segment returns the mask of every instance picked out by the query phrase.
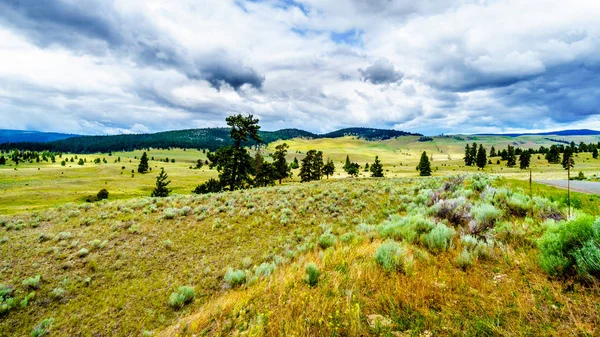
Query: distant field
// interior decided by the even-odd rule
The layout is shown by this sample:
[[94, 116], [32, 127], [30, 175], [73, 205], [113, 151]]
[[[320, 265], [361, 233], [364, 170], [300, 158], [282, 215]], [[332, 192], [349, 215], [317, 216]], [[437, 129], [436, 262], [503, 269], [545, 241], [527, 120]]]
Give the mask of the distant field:
[[[78, 155], [78, 158], [85, 158], [88, 162], [82, 166], [77, 165], [77, 159], [63, 167], [59, 164], [62, 159], [75, 157], [75, 154], [66, 154], [55, 163], [22, 163], [16, 167], [11, 163], [0, 167], [0, 213], [14, 213], [35, 210], [71, 202], [83, 202], [87, 196], [96, 194], [103, 187], [110, 191], [110, 200], [146, 196], [151, 193], [160, 168], [164, 167], [172, 181], [170, 186], [175, 194], [188, 194], [200, 183], [212, 177], [216, 177], [217, 173], [206, 166], [199, 170], [190, 169], [198, 159], [206, 160], [206, 154], [194, 149], [181, 149], [165, 150], [151, 149], [148, 153], [153, 171], [146, 174], [130, 173], [136, 170], [143, 151], [116, 152], [111, 155], [105, 154]], [[325, 159], [330, 158], [336, 162], [336, 172], [333, 179], [348, 177], [342, 169], [346, 156], [363, 166], [374, 161], [375, 156], [380, 156], [388, 177], [417, 177], [415, 168], [422, 150], [432, 157], [433, 176], [444, 176], [449, 174], [478, 172], [476, 168], [463, 166], [464, 146], [473, 142], [482, 143], [488, 149], [493, 146], [500, 150], [510, 144], [524, 148], [535, 148], [557, 144], [539, 136], [508, 137], [490, 136], [463, 136], [461, 140], [453, 137], [435, 137], [433, 142], [419, 142], [415, 135], [382, 141], [368, 141], [351, 137], [312, 140], [296, 139], [284, 141], [290, 146], [288, 160], [301, 160], [309, 149], [323, 150]], [[549, 165], [543, 157], [533, 156], [532, 161], [533, 180], [566, 179], [566, 173], [560, 165]], [[576, 155], [575, 174], [581, 170], [588, 176], [600, 176], [600, 161], [592, 159], [590, 153]], [[498, 158], [492, 158], [492, 163], [484, 171], [514, 179], [529, 179], [530, 172], [495, 164]], [[559, 137], [568, 141], [598, 142], [599, 136]], [[269, 144], [265, 153], [272, 152], [279, 142]], [[108, 163], [92, 164], [95, 158], [106, 159]], [[298, 181], [298, 169], [289, 182]], [[168, 158], [175, 159], [175, 163], [160, 161]], [[369, 176], [369, 172], [361, 172], [361, 176]], [[114, 162], [120, 156], [121, 162]]]

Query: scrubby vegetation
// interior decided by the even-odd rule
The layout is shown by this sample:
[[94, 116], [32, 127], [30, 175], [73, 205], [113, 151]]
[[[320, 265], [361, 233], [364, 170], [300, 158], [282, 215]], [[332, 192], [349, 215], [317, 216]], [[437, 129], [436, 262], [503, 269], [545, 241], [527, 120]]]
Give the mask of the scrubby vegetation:
[[91, 335], [104, 330], [116, 335], [136, 335], [153, 330], [154, 335], [323, 335], [522, 335], [598, 335], [599, 318], [598, 256], [600, 221], [583, 213], [568, 221], [563, 200], [527, 195], [517, 188], [507, 188], [507, 181], [486, 174], [444, 178], [331, 180], [201, 195], [173, 196], [66, 205], [46, 211], [0, 217], [2, 237], [8, 238], [0, 246], [6, 268], [2, 270], [0, 335], [26, 335], [39, 326], [42, 318], [53, 316], [52, 335]]

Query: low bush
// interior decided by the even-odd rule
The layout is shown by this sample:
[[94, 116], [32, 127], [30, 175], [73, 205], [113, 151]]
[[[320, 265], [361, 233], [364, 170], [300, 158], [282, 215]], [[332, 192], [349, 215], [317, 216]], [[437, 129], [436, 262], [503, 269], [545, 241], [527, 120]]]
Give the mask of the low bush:
[[192, 302], [195, 296], [195, 292], [193, 287], [187, 286], [180, 286], [176, 292], [171, 293], [168, 302], [171, 307], [176, 308], [180, 308], [187, 304]]
[[97, 193], [96, 198], [98, 200], [103, 200], [108, 199], [109, 193], [106, 189], [102, 189]]
[[178, 209], [174, 208], [169, 208], [165, 209], [163, 216], [166, 219], [174, 219], [178, 214]]
[[425, 234], [421, 237], [422, 242], [430, 251], [435, 252], [442, 252], [448, 250], [452, 245], [452, 239], [456, 233], [454, 229], [449, 227], [442, 223], [437, 223], [433, 229], [429, 233]]
[[77, 256], [81, 258], [85, 257], [89, 254], [89, 250], [85, 248], [81, 248], [77, 253]]
[[310, 287], [314, 287], [318, 284], [320, 275], [320, 271], [317, 266], [313, 263], [309, 263], [306, 267], [305, 271], [306, 275], [305, 276], [305, 281]]
[[396, 242], [394, 241], [387, 241], [378, 247], [374, 256], [376, 262], [387, 272], [399, 271], [406, 273], [412, 268], [412, 257], [407, 254], [406, 249]]
[[37, 290], [38, 289], [41, 287], [41, 277], [40, 275], [36, 275], [35, 277], [28, 278], [22, 281], [22, 285], [25, 287]]
[[435, 223], [429, 219], [426, 218], [422, 215], [415, 215], [403, 217], [397, 215], [393, 215], [387, 220], [377, 226], [379, 233], [383, 238], [389, 238], [397, 240], [402, 239], [410, 243], [415, 242], [419, 239], [422, 234], [425, 234], [435, 227]]
[[14, 289], [13, 287], [0, 284], [0, 316], [8, 312], [17, 307], [18, 303], [18, 299], [13, 297], [14, 293]]
[[561, 210], [558, 204], [547, 199], [538, 196], [534, 196], [532, 201], [532, 205], [534, 216], [539, 218], [546, 219], [552, 219], [558, 221], [565, 219], [565, 215]]
[[192, 193], [197, 194], [201, 194], [214, 193], [221, 192], [223, 187], [222, 186], [219, 180], [212, 178], [197, 186], [192, 192]]
[[54, 320], [53, 318], [49, 318], [43, 320], [34, 328], [30, 334], [31, 337], [41, 337], [46, 335], [49, 333]]
[[514, 193], [507, 199], [506, 205], [510, 213], [517, 216], [523, 217], [527, 215], [530, 211], [532, 207], [531, 199], [527, 196], [520, 193]]
[[334, 246], [337, 241], [337, 237], [329, 232], [326, 232], [319, 237], [318, 242], [319, 246], [323, 249], [326, 249], [330, 247]]
[[539, 259], [540, 265], [544, 271], [553, 276], [562, 276], [575, 274], [600, 278], [600, 219], [596, 219], [591, 216], [581, 216], [573, 220], [563, 223], [552, 224], [547, 227], [545, 232], [538, 242], [538, 246], [540, 250], [540, 255]]
[[431, 210], [434, 215], [441, 219], [445, 219], [456, 225], [466, 224], [470, 220], [469, 213], [470, 209], [470, 205], [464, 197], [459, 197], [459, 198], [439, 200], [436, 204], [433, 205]]
[[494, 206], [489, 204], [482, 203], [474, 206], [471, 209], [471, 214], [474, 218], [474, 222], [472, 221], [470, 225], [470, 231], [473, 233], [478, 233], [483, 231], [493, 226], [497, 220], [501, 217], [502, 211]]
[[246, 282], [246, 272], [243, 270], [234, 270], [231, 268], [229, 268], [226, 273], [224, 277], [224, 279], [228, 285], [232, 288], [242, 285]]

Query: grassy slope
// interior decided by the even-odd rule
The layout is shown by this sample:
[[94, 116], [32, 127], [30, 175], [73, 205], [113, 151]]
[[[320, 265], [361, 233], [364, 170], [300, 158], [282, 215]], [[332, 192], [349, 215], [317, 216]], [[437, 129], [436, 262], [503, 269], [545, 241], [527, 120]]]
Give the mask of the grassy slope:
[[[208, 196], [183, 196], [164, 199], [137, 199], [95, 204], [67, 205], [51, 210], [5, 218], [0, 237], [8, 239], [0, 247], [0, 256], [3, 256], [0, 283], [16, 286], [18, 295], [27, 293], [20, 281], [39, 274], [43, 281], [32, 305], [11, 313], [0, 321], [0, 335], [22, 335], [28, 333], [41, 319], [52, 316], [56, 321], [54, 329], [57, 335], [78, 334], [89, 336], [96, 332], [108, 335], [139, 335], [143, 329], [151, 330], [173, 322], [177, 317], [197, 308], [223, 290], [222, 276], [228, 266], [239, 268], [243, 258], [249, 257], [254, 265], [281, 255], [285, 260], [286, 252], [292, 256], [294, 248], [304, 240], [310, 240], [321, 232], [319, 224], [334, 222], [338, 226], [350, 226], [359, 220], [378, 222], [384, 217], [390, 203], [380, 184], [367, 181], [347, 184], [340, 182], [269, 188]], [[166, 304], [170, 293], [183, 284], [195, 285], [198, 298], [195, 304], [181, 312], [174, 311]], [[162, 218], [167, 208], [189, 206], [193, 210], [186, 216], [177, 216], [171, 220]], [[67, 294], [63, 300], [52, 300], [49, 292], [58, 287], [65, 289]], [[94, 250], [89, 243], [95, 240], [109, 240], [104, 248]], [[76, 255], [81, 248], [89, 248], [90, 254], [82, 259]], [[59, 240], [59, 232], [71, 232], [70, 239]], [[148, 213], [150, 205], [156, 205], [156, 211]], [[165, 240], [172, 241], [172, 249], [167, 248]], [[360, 200], [361, 207], [352, 207]], [[85, 278], [92, 279], [86, 287]], [[41, 234], [49, 240], [40, 240]], [[393, 183], [403, 185], [402, 180]]]
[[[384, 273], [373, 261], [373, 252], [383, 239], [374, 232], [361, 234], [356, 227], [361, 222], [377, 225], [390, 214], [406, 214], [407, 201], [416, 199], [420, 189], [439, 188], [441, 181], [426, 179], [361, 179], [327, 181], [204, 196], [176, 196], [164, 199], [140, 199], [81, 205], [68, 204], [52, 210], [3, 218], [4, 226], [0, 229], [2, 265], [0, 283], [13, 285], [20, 297], [28, 291], [20, 282], [26, 278], [41, 274], [42, 285], [28, 306], [11, 312], [0, 321], [0, 335], [25, 335], [44, 318], [54, 317], [53, 335], [104, 335], [139, 336], [143, 330], [161, 331], [166, 335], [206, 332], [212, 335], [254, 329], [260, 334], [273, 335], [377, 334], [410, 329], [415, 333], [427, 330], [442, 334], [553, 334], [598, 333], [600, 293], [597, 286], [586, 289], [577, 284], [549, 279], [538, 267], [532, 241], [539, 232], [537, 219], [524, 237], [509, 239], [488, 259], [482, 259], [465, 272], [456, 266], [455, 260], [461, 248], [460, 240], [455, 237], [453, 249], [435, 256], [416, 243], [408, 247], [416, 259], [414, 274]], [[274, 276], [237, 290], [229, 291], [223, 279], [227, 267], [246, 268], [250, 274], [252, 267], [266, 261], [279, 264]], [[349, 232], [357, 233], [357, 239], [347, 244], [338, 241], [334, 249], [323, 251], [314, 246], [318, 236], [324, 231], [323, 223], [339, 236]], [[196, 288], [196, 301], [180, 310], [175, 310], [166, 305], [169, 294], [181, 285], [190, 285]], [[323, 270], [320, 285], [311, 289], [303, 283], [304, 267], [309, 260], [314, 262]], [[380, 331], [367, 325], [367, 316], [372, 314], [387, 316], [394, 322]], [[525, 229], [531, 221], [508, 217], [515, 225]], [[53, 298], [50, 292], [59, 287], [67, 291], [63, 298]], [[90, 241], [107, 240], [105, 247], [93, 249]], [[82, 247], [91, 250], [88, 256], [80, 257], [76, 254]], [[59, 232], [71, 232], [71, 237], [60, 241]], [[183, 209], [190, 207], [188, 215], [168, 208]], [[180, 213], [172, 219], [164, 218], [168, 212]]]
[[[177, 193], [187, 194], [203, 181], [216, 176], [216, 172], [205, 167], [200, 170], [190, 170], [189, 166], [199, 159], [206, 160], [206, 155], [196, 150], [161, 150], [151, 149], [147, 154], [158, 159], [149, 163], [154, 172], [131, 177], [131, 169], [136, 170], [142, 151], [115, 153], [111, 156], [103, 155], [80, 155], [88, 161], [83, 167], [71, 162], [64, 168], [58, 163], [44, 163], [20, 164], [16, 172], [13, 166], [0, 166], [0, 213], [15, 213], [43, 209], [49, 206], [55, 206], [68, 202], [81, 202], [89, 195], [97, 193], [102, 187], [109, 190], [111, 199], [121, 199], [146, 196], [150, 194], [160, 167], [164, 167], [173, 182], [170, 187]], [[537, 148], [541, 145], [548, 146], [553, 143], [538, 136], [510, 137], [486, 137], [458, 140], [448, 137], [442, 138], [436, 137], [434, 142], [419, 142], [417, 137], [401, 137], [384, 141], [365, 141], [351, 137], [309, 140], [297, 139], [285, 141], [291, 146], [287, 160], [302, 159], [308, 149], [323, 150], [325, 158], [332, 158], [335, 162], [337, 170], [333, 178], [343, 178], [347, 176], [342, 169], [346, 155], [362, 165], [373, 162], [376, 155], [380, 156], [388, 177], [417, 177], [415, 169], [422, 150], [426, 150], [433, 158], [434, 175], [477, 172], [477, 168], [465, 167], [462, 160], [465, 145], [474, 141], [484, 143], [488, 148], [493, 145], [500, 149], [509, 144]], [[564, 179], [566, 174], [560, 165], [548, 165], [544, 159], [534, 156], [532, 164], [534, 179]], [[584, 171], [587, 176], [600, 175], [600, 161], [592, 159], [590, 154], [581, 154], [575, 158], [576, 164], [575, 172]], [[524, 180], [529, 178], [528, 173], [517, 168], [507, 168], [504, 163], [496, 166], [494, 157], [493, 164], [486, 168], [486, 172], [501, 174], [505, 177]], [[569, 140], [590, 142], [598, 141], [598, 137], [561, 137]], [[94, 158], [107, 158], [108, 164], [93, 165]], [[165, 163], [157, 160], [166, 158], [176, 159], [176, 163]], [[272, 152], [279, 142], [269, 144], [267, 152]], [[121, 163], [113, 163], [117, 157], [121, 157]], [[292, 181], [298, 181], [296, 169]], [[361, 176], [369, 176], [368, 172], [361, 172]], [[64, 155], [69, 158], [75, 155]]]

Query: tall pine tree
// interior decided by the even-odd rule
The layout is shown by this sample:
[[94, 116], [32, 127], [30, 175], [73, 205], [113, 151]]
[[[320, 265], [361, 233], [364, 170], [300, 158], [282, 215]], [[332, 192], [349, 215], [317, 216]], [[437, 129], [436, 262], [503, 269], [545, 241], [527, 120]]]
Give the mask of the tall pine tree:
[[520, 169], [524, 170], [528, 168], [529, 168], [531, 159], [531, 153], [526, 151], [524, 153], [523, 151], [519, 157], [519, 165]]
[[575, 162], [574, 164], [573, 153], [572, 147], [568, 146], [570, 147], [565, 147], [562, 160], [562, 166], [566, 171], [568, 168], [570, 164], [571, 169], [572, 167], [573, 169]]
[[487, 163], [487, 158], [486, 151], [482, 144], [480, 144], [479, 147], [477, 154], [476, 161], [477, 168], [484, 169]]
[[323, 174], [326, 175], [327, 179], [334, 174], [335, 170], [335, 165], [333, 161], [334, 160], [329, 160], [328, 159], [327, 164], [324, 165], [323, 170]]
[[287, 153], [288, 145], [285, 143], [276, 146], [276, 150], [273, 155], [274, 162], [275, 176], [279, 181], [279, 184], [281, 184], [282, 180], [290, 176], [290, 172], [291, 170], [285, 158]]
[[219, 173], [220, 184], [230, 190], [235, 190], [243, 188], [252, 182], [250, 175], [253, 170], [252, 164], [253, 160], [248, 152], [242, 145], [250, 139], [258, 143], [262, 141], [258, 133], [260, 128], [258, 119], [254, 119], [252, 115], [244, 117], [240, 114], [235, 116], [230, 116], [226, 118], [227, 124], [231, 127], [230, 136], [233, 141], [233, 145], [220, 148], [216, 152], [207, 154], [208, 159], [211, 161], [210, 166], [212, 168], [216, 167]]

